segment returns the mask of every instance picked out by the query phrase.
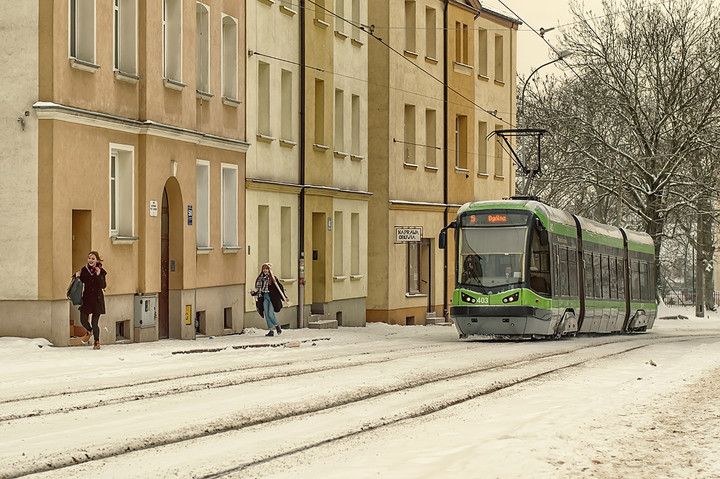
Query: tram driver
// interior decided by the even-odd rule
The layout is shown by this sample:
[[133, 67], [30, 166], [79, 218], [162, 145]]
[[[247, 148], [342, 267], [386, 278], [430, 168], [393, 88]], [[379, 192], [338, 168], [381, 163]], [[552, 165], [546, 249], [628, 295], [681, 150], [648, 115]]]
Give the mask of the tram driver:
[[464, 283], [468, 283], [481, 284], [483, 274], [480, 255], [473, 254], [467, 255], [463, 263], [463, 269], [461, 277], [461, 281]]

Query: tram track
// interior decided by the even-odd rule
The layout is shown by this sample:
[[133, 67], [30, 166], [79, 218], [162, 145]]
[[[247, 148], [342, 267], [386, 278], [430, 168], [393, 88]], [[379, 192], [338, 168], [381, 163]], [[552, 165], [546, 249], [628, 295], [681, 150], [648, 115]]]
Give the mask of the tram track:
[[[389, 417], [382, 414], [368, 421], [362, 421], [335, 433], [325, 434], [307, 443], [278, 452], [270, 456], [261, 456], [225, 469], [222, 474], [230, 474], [303, 451], [388, 426], [434, 413], [450, 407], [553, 374], [569, 368], [579, 367], [589, 362], [623, 354], [658, 343], [695, 339], [699, 336], [667, 336], [660, 338], [636, 336], [624, 341], [611, 340], [568, 348], [558, 351], [528, 355], [516, 359], [467, 367], [460, 370], [429, 373], [386, 385], [360, 387], [350, 393], [314, 398], [312, 405], [301, 401], [283, 404], [280, 412], [272, 410], [249, 414], [241, 413], [206, 423], [201, 430], [175, 429], [165, 433], [132, 438], [127, 442], [95, 448], [81, 448], [81, 453], [67, 454], [57, 453], [40, 461], [31, 461], [18, 464], [10, 475], [0, 474], [0, 477], [19, 477], [23, 475], [79, 466], [139, 452], [157, 450], [224, 435], [250, 431], [260, 425], [264, 428], [289, 422], [306, 421], [319, 415], [340, 414], [349, 408], [366, 407], [370, 404], [395, 400], [399, 395], [415, 394], [432, 396], [434, 400], [421, 400]], [[286, 371], [254, 380], [262, 381], [334, 371], [342, 371], [355, 367], [370, 366], [377, 363], [407, 358], [407, 350], [398, 350], [395, 359], [388, 359], [388, 353], [365, 362], [346, 365], [330, 364], [346, 357], [342, 356], [330, 358], [323, 368], [308, 367], [303, 371]], [[461, 393], [445, 394], [447, 384], [472, 381]], [[442, 348], [435, 354], [444, 354], [459, 351], [473, 354], [472, 349]], [[46, 412], [48, 416], [70, 414], [67, 407], [59, 410]], [[601, 354], [590, 354], [601, 347], [612, 350]], [[151, 398], [128, 398], [123, 401], [143, 401]], [[168, 391], [167, 395], [182, 394], [189, 391]], [[216, 474], [202, 477], [221, 477]], [[486, 376], [477, 384], [480, 376]], [[212, 387], [228, 387], [226, 384]], [[585, 354], [581, 359], [572, 359]], [[96, 407], [107, 406], [99, 403]], [[714, 338], [718, 335], [705, 335]]]

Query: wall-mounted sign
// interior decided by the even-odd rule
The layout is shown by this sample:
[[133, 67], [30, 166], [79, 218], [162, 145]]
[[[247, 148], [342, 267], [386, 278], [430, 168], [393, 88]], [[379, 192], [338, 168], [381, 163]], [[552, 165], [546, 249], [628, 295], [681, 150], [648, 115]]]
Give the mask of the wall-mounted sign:
[[188, 205], [187, 208], [187, 222], [188, 226], [191, 226], [193, 223], [193, 209], [192, 205]]
[[413, 226], [411, 227], [404, 227], [396, 226], [396, 243], [416, 242], [420, 242], [422, 237], [422, 227]]
[[155, 217], [158, 216], [158, 202], [155, 200], [151, 200], [149, 203], [149, 213], [151, 217]]
[[332, 217], [328, 217], [327, 220], [327, 225], [328, 231], [331, 231], [332, 229]]

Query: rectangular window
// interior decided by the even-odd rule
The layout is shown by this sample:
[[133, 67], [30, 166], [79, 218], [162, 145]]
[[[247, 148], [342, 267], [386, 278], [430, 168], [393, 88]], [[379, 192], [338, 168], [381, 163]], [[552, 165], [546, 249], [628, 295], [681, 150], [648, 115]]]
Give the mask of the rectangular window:
[[636, 301], [641, 299], [640, 292], [640, 277], [639, 262], [636, 260], [632, 260], [630, 269], [631, 285], [631, 300]]
[[436, 134], [437, 136], [436, 111], [431, 109], [427, 109], [426, 112], [426, 149], [425, 147], [426, 155], [425, 161], [427, 167], [436, 167], [437, 143]]
[[137, 56], [136, 52], [137, 48], [137, 0], [114, 0], [113, 33], [113, 39], [114, 69], [126, 73], [135, 74], [137, 71], [136, 60]]
[[585, 293], [586, 297], [590, 298], [594, 298], [593, 264], [593, 260], [592, 253], [586, 252], [584, 255], [585, 286]]
[[426, 8], [426, 14], [425, 18], [426, 22], [426, 56], [433, 59], [437, 58], [436, 16], [436, 10], [432, 8]]
[[360, 99], [359, 95], [352, 95], [351, 106], [352, 123], [351, 128], [351, 139], [352, 143], [351, 152], [356, 155], [361, 155], [362, 153], [360, 146], [361, 117], [360, 110]]
[[314, 0], [315, 19], [322, 22], [326, 22], [326, 0]]
[[258, 230], [257, 245], [256, 249], [258, 262], [257, 269], [259, 271], [263, 263], [269, 262], [270, 258], [269, 253], [270, 231], [269, 205], [258, 205]]
[[109, 178], [110, 236], [133, 237], [134, 227], [134, 147], [126, 145], [120, 145], [110, 144]]
[[469, 65], [469, 29], [467, 24], [462, 24], [462, 49], [461, 62], [466, 65]]
[[407, 242], [407, 293], [412, 294], [419, 294], [420, 290], [420, 273], [419, 269], [421, 264], [420, 259], [420, 242]]
[[281, 76], [281, 138], [288, 140], [292, 140], [294, 136], [293, 133], [293, 117], [292, 113], [293, 103], [293, 85], [292, 72], [282, 69]]
[[351, 262], [350, 275], [360, 275], [360, 217], [359, 213], [351, 213]]
[[182, 81], [182, 0], [163, 0], [163, 39], [164, 77], [173, 80], [180, 82]]
[[[504, 176], [504, 156], [502, 143], [500, 141], [499, 137], [496, 137], [495, 144], [495, 176], [500, 177]], [[495, 130], [499, 130], [503, 128], [502, 125], [496, 124], [495, 126]]]
[[258, 119], [257, 130], [259, 134], [271, 136], [270, 123], [270, 65], [263, 62], [258, 62], [258, 74], [257, 111]]
[[416, 52], [416, 4], [415, 0], [406, 0], [405, 3], [405, 50], [412, 53]]
[[335, 211], [334, 215], [333, 238], [334, 264], [333, 272], [334, 276], [344, 276], [344, 266], [343, 262], [344, 258], [344, 239], [343, 235], [344, 231], [343, 215], [343, 211]]
[[[352, 4], [352, 19], [353, 25], [361, 25], [360, 8], [360, 0], [351, 0]], [[354, 26], [351, 30], [352, 38], [355, 40], [360, 41], [361, 39], [360, 32], [362, 31], [358, 28], [354, 28]]]
[[210, 92], [210, 19], [209, 8], [205, 5], [198, 2], [196, 6], [196, 90], [202, 92]]
[[568, 252], [567, 248], [563, 247], [556, 246], [556, 254], [558, 258], [558, 294], [561, 296], [568, 296], [569, 292], [568, 275]]
[[478, 139], [477, 162], [477, 173], [484, 174], [488, 174], [487, 161], [487, 122], [478, 122]]
[[570, 296], [574, 297], [578, 297], [578, 280], [577, 257], [577, 251], [573, 249], [568, 249], [568, 264], [569, 286], [569, 292]]
[[495, 80], [500, 82], [504, 82], [504, 41], [503, 36], [499, 35], [495, 35]]
[[223, 82], [222, 93], [225, 98], [238, 99], [238, 32], [237, 21], [230, 16], [224, 15], [222, 19], [222, 76]]
[[195, 221], [197, 247], [210, 247], [210, 166], [209, 162], [201, 160], [197, 160], [196, 165], [196, 205], [194, 223]]
[[341, 33], [345, 32], [345, 20], [344, 22], [345, 14], [345, 0], [335, 0], [335, 10], [334, 14], [335, 20], [335, 30]]
[[69, 0], [69, 57], [95, 64], [95, 0]]
[[463, 115], [457, 115], [456, 118], [455, 131], [455, 147], [456, 151], [455, 158], [455, 164], [456, 168], [466, 170], [468, 169], [467, 160], [467, 116]]
[[238, 169], [237, 165], [231, 165], [223, 164], [221, 167], [222, 201], [221, 199], [222, 211], [222, 246], [238, 246]]
[[344, 102], [343, 97], [344, 95], [342, 90], [336, 89], [335, 91], [334, 114], [334, 150], [340, 152], [344, 152], [345, 148], [344, 143]]
[[407, 164], [415, 164], [416, 162], [415, 148], [416, 140], [415, 117], [415, 106], [406, 104], [404, 108], [404, 162]]
[[602, 280], [600, 255], [596, 253], [593, 256], [593, 269], [594, 285], [595, 287], [594, 292], [594, 297], [599, 299], [602, 298]]
[[281, 213], [280, 229], [281, 237], [281, 262], [280, 269], [277, 271], [281, 274], [281, 278], [293, 278], [293, 263], [291, 257], [291, 248], [293, 240], [291, 218], [291, 208], [286, 206], [281, 206]]
[[316, 78], [315, 83], [314, 115], [315, 119], [314, 131], [315, 135], [315, 144], [321, 145], [325, 145], [325, 130], [324, 121], [325, 123], [324, 81]]
[[462, 30], [462, 26], [461, 22], [455, 22], [455, 33], [454, 31], [455, 38], [455, 62], [461, 62], [462, 56], [462, 38], [461, 34]]
[[488, 68], [487, 70], [488, 61], [487, 56], [488, 52], [487, 45], [487, 30], [479, 29], [478, 32], [478, 74], [487, 77], [488, 75]]

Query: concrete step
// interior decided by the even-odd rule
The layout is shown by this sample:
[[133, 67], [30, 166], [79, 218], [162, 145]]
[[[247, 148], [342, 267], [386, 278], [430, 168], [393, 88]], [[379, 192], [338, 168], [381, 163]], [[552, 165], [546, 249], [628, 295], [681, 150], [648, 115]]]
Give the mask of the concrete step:
[[326, 315], [321, 315], [311, 314], [308, 323], [308, 328], [313, 329], [338, 329], [338, 321]]

